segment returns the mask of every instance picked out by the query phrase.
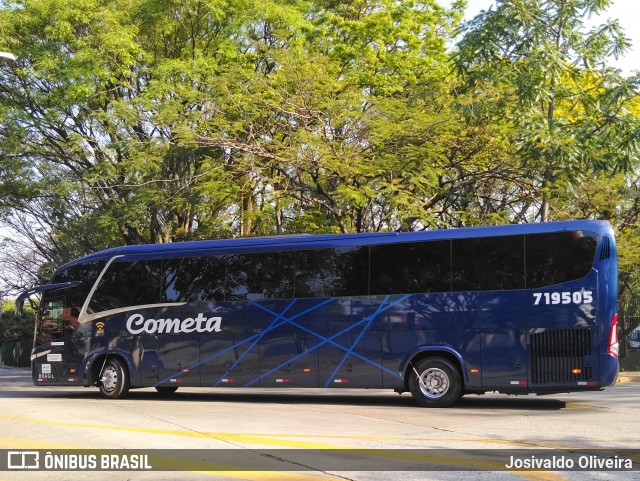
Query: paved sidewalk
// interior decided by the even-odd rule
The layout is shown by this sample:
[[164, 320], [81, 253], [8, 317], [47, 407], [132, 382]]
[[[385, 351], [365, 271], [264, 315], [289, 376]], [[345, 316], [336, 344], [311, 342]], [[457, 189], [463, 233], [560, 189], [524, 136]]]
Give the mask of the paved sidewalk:
[[620, 372], [618, 378], [618, 382], [622, 383], [631, 382], [640, 382], [640, 372], [634, 372], [636, 371], [632, 372]]

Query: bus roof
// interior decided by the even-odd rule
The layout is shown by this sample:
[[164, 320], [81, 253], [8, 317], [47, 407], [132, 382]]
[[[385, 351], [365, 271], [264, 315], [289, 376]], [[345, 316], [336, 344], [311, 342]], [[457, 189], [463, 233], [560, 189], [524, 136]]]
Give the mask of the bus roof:
[[158, 244], [132, 245], [111, 248], [93, 253], [66, 264], [60, 268], [96, 260], [108, 260], [115, 256], [124, 256], [138, 259], [215, 254], [226, 254], [242, 252], [256, 252], [274, 250], [285, 250], [345, 247], [361, 245], [424, 241], [514, 235], [583, 230], [593, 232], [598, 235], [613, 234], [609, 221], [578, 220], [556, 222], [458, 228], [412, 232], [386, 232], [351, 234], [303, 234], [211, 240], [192, 241]]

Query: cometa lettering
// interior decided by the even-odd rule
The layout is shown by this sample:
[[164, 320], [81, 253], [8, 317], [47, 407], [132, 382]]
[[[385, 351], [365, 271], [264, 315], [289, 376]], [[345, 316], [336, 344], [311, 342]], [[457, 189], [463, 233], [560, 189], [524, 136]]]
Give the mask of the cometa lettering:
[[194, 318], [187, 318], [182, 320], [177, 318], [173, 319], [145, 319], [143, 315], [139, 314], [133, 314], [127, 319], [126, 326], [128, 331], [133, 334], [142, 334], [140, 333], [155, 334], [192, 333], [221, 332], [222, 317], [212, 317], [208, 318], [201, 313]]

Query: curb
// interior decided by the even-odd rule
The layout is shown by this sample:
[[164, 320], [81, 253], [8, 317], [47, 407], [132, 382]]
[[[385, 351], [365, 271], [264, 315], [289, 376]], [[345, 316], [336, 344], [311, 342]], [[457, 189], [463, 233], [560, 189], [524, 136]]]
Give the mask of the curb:
[[640, 382], [640, 373], [632, 372], [628, 372], [630, 373], [619, 373], [617, 381], [617, 383], [623, 383]]

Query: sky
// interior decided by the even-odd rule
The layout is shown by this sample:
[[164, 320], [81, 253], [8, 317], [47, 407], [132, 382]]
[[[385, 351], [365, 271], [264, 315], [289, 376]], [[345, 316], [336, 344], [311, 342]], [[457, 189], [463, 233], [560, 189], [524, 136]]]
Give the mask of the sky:
[[[600, 17], [591, 19], [591, 25], [597, 25], [609, 19], [617, 19], [624, 30], [625, 35], [631, 40], [632, 45], [628, 52], [622, 57], [617, 60], [611, 58], [610, 65], [620, 68], [625, 75], [629, 75], [640, 70], [640, 29], [637, 24], [640, 22], [640, 0], [613, 0], [612, 5]], [[482, 10], [485, 10], [495, 3], [494, 0], [467, 0], [467, 8], [465, 18], [468, 20], [472, 18]]]

